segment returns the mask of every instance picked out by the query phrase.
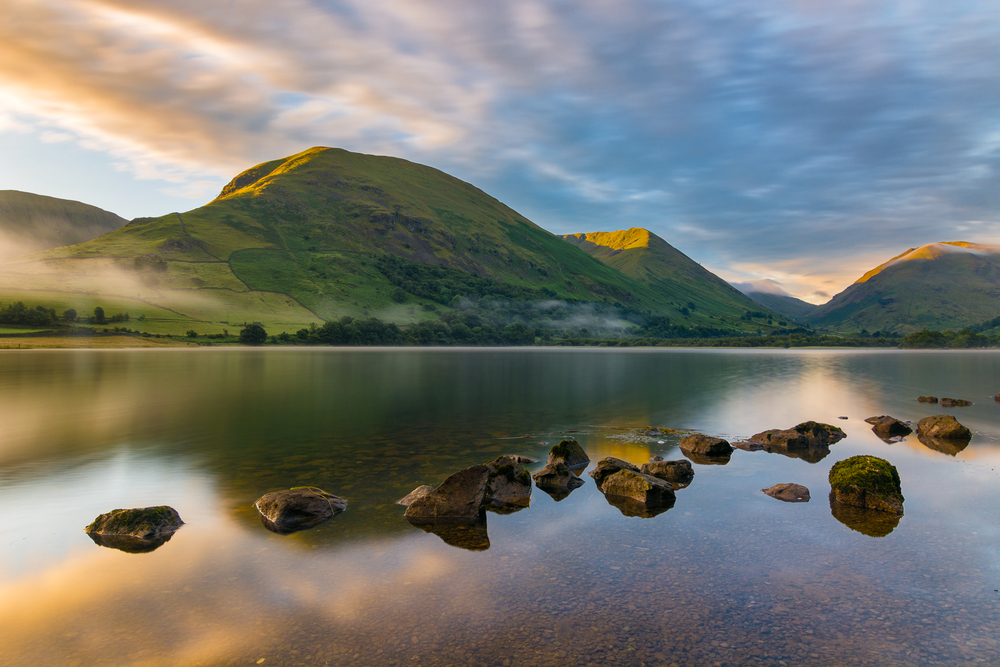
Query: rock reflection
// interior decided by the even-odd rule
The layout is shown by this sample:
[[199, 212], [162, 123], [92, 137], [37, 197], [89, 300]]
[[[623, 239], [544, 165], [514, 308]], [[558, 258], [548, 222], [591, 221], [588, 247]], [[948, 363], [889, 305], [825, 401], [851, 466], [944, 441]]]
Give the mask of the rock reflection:
[[945, 454], [951, 456], [955, 456], [969, 446], [969, 440], [959, 440], [938, 438], [922, 434], [918, 434], [918, 439], [921, 444], [928, 448]]
[[278, 524], [269, 520], [266, 516], [260, 515], [262, 525], [268, 530], [279, 535], [289, 535], [301, 531], [313, 528], [327, 521], [330, 517], [316, 517], [308, 521], [304, 521], [293, 525], [287, 524]]
[[490, 544], [485, 515], [472, 520], [446, 519], [430, 521], [406, 517], [408, 522], [415, 527], [438, 536], [448, 545], [471, 551], [484, 551], [490, 548]]
[[832, 491], [829, 497], [832, 516], [841, 523], [851, 529], [871, 537], [879, 538], [884, 537], [891, 533], [899, 523], [902, 515], [849, 505], [845, 505], [836, 501]]
[[660, 505], [650, 507], [631, 498], [613, 495], [606, 495], [605, 497], [609, 504], [619, 510], [623, 515], [628, 517], [651, 518], [655, 517], [671, 509], [676, 502], [672, 499]]
[[171, 539], [173, 532], [150, 539], [146, 539], [125, 535], [106, 535], [94, 533], [87, 533], [94, 543], [100, 546], [119, 550], [128, 553], [148, 553], [157, 549]]
[[823, 445], [813, 446], [806, 448], [794, 449], [786, 447], [782, 445], [766, 445], [763, 450], [769, 453], [778, 454], [790, 458], [803, 460], [809, 463], [817, 463], [822, 460], [830, 454], [830, 450], [828, 446]]
[[714, 456], [707, 455], [685, 450], [681, 450], [682, 454], [694, 463], [701, 465], [725, 465], [729, 463], [731, 459], [731, 455], [729, 454]]

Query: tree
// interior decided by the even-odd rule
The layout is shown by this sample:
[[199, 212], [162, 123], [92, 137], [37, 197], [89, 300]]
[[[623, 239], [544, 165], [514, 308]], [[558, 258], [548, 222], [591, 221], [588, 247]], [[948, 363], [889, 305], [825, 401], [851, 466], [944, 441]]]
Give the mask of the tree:
[[62, 318], [64, 321], [71, 322], [76, 321], [78, 314], [75, 309], [69, 309], [63, 312]]
[[263, 326], [257, 323], [253, 323], [245, 326], [241, 331], [239, 337], [239, 343], [246, 345], [261, 345], [267, 341], [267, 333]]
[[95, 307], [93, 312], [94, 318], [94, 322], [97, 324], [102, 324], [106, 323], [106, 319], [105, 312], [103, 308], [99, 306]]

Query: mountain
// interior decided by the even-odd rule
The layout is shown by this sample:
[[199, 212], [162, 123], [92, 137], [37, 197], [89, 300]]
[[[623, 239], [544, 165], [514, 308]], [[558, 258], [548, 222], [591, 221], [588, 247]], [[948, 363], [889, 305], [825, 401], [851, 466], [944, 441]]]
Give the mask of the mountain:
[[853, 284], [805, 317], [804, 321], [816, 327], [841, 331], [878, 330], [907, 333], [927, 328], [934, 329], [960, 328], [996, 317], [1000, 311], [1000, 247], [964, 242], [940, 242], [912, 248], [867, 272]]
[[755, 302], [779, 314], [796, 321], [803, 317], [815, 309], [815, 305], [796, 298], [787, 293], [778, 282], [768, 279], [731, 284], [737, 289]]
[[[211, 203], [187, 212], [133, 220], [122, 228], [85, 243], [38, 253], [4, 266], [0, 276], [0, 300], [31, 290], [32, 303], [87, 312], [99, 301], [106, 312], [143, 313], [148, 327], [177, 333], [196, 321], [221, 331], [224, 324], [258, 320], [271, 330], [287, 331], [343, 316], [370, 316], [401, 323], [434, 318], [475, 298], [555, 303], [587, 303], [667, 316], [678, 321], [709, 325], [708, 299], [683, 288], [663, 289], [663, 284], [633, 279], [548, 232], [474, 186], [435, 169], [396, 158], [357, 154], [333, 148], [314, 148], [295, 155], [257, 165], [234, 178]], [[686, 284], [715, 277], [693, 264]], [[681, 310], [692, 299], [707, 310], [685, 315]], [[713, 326], [741, 327], [738, 317], [712, 321]], [[736, 297], [727, 294], [729, 314], [739, 314]]]
[[690, 310], [689, 304], [694, 304], [693, 312], [713, 318], [739, 318], [749, 311], [759, 311], [760, 307], [739, 291], [679, 251], [657, 235], [643, 228], [631, 228], [623, 231], [582, 233], [563, 235], [565, 240], [624, 274], [654, 289], [678, 308], [685, 307]]
[[0, 194], [0, 258], [16, 256], [21, 254], [84, 242], [120, 228], [126, 224], [126, 220], [112, 213], [83, 203], [12, 190], [2, 190]]

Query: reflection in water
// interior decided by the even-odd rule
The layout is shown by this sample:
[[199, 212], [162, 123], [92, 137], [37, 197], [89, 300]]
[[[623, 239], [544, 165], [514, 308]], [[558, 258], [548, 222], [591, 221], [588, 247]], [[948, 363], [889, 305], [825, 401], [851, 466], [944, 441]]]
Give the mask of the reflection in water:
[[[802, 459], [740, 453], [727, 465], [707, 465], [666, 516], [638, 522], [588, 483], [558, 503], [539, 493], [528, 512], [489, 516], [490, 525], [428, 526], [441, 540], [412, 529], [393, 502], [421, 483], [439, 484], [452, 472], [514, 450], [539, 459], [570, 429], [594, 460], [610, 455], [640, 465], [655, 455], [678, 458], [675, 439], [636, 444], [615, 436], [651, 424], [693, 429], [734, 440], [776, 424], [849, 417], [835, 459], [884, 449], [861, 419], [889, 412], [914, 421], [928, 414], [912, 398], [932, 380], [941, 394], [993, 395], [1000, 354], [652, 351], [198, 351], [0, 355], [0, 415], [8, 427], [0, 444], [0, 502], [12, 513], [0, 542], [0, 644], [5, 665], [360, 664], [673, 664], [998, 664], [994, 622], [1000, 610], [993, 556], [1000, 547], [995, 530], [998, 415], [978, 401], [965, 414], [978, 436], [952, 459], [916, 443], [891, 450], [907, 491], [907, 521], [864, 533], [892, 536], [874, 541], [858, 533], [848, 508], [812, 503], [779, 506], [759, 490], [787, 478], [826, 489], [830, 460], [807, 466]], [[79, 529], [104, 508], [172, 503], [189, 523], [166, 548], [138, 557], [94, 547]], [[281, 538], [261, 529], [252, 502], [268, 490], [315, 483], [351, 499], [351, 511], [311, 530]]]
[[672, 499], [662, 504], [654, 506], [648, 506], [631, 498], [613, 495], [606, 495], [605, 497], [609, 505], [615, 507], [626, 517], [652, 518], [664, 513], [674, 506], [675, 500]]
[[701, 465], [725, 465], [729, 463], [731, 459], [731, 454], [712, 456], [691, 451], [685, 450], [681, 450], [681, 453], [694, 463]]
[[955, 456], [966, 449], [969, 444], [970, 440], [958, 440], [938, 438], [922, 434], [918, 434], [918, 438], [919, 442], [929, 449], [946, 454], [950, 456]]
[[145, 539], [127, 535], [109, 535], [94, 533], [87, 533], [94, 543], [100, 546], [119, 550], [128, 553], [148, 553], [157, 549], [171, 539], [174, 533], [170, 532], [151, 539]]
[[490, 542], [487, 530], [487, 524], [485, 515], [472, 520], [450, 519], [427, 520], [405, 517], [410, 524], [425, 531], [436, 535], [448, 545], [462, 549], [473, 551], [484, 551], [490, 549]]
[[816, 445], [803, 448], [789, 448], [782, 445], [765, 445], [763, 448], [767, 453], [778, 454], [789, 458], [798, 459], [814, 464], [819, 462], [825, 458], [830, 454], [830, 448], [826, 445]]
[[884, 537], [893, 532], [900, 522], [902, 515], [856, 506], [843, 504], [835, 500], [835, 494], [831, 491], [829, 498], [831, 513], [838, 521], [853, 530], [872, 537]]

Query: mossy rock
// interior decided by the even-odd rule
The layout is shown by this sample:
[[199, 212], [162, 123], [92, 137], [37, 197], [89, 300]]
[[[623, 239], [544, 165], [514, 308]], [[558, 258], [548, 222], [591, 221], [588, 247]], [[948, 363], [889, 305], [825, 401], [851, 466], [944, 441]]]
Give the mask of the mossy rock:
[[903, 498], [899, 476], [895, 467], [886, 460], [872, 456], [862, 455], [848, 458], [835, 464], [830, 470], [829, 479], [836, 501], [845, 504], [903, 515]]
[[584, 449], [579, 444], [576, 440], [570, 439], [564, 439], [550, 449], [548, 457], [547, 464], [562, 463], [571, 468], [575, 468], [585, 466], [590, 460]]
[[532, 479], [530, 473], [520, 465], [517, 457], [507, 455], [496, 458], [486, 464], [489, 474], [486, 489], [485, 505], [488, 509], [502, 513], [522, 509], [529, 505], [532, 488]]
[[171, 534], [179, 528], [184, 523], [175, 509], [168, 506], [156, 506], [147, 508], [117, 509], [100, 515], [89, 525], [85, 528], [85, 532], [92, 535], [119, 536], [128, 536], [144, 540], [153, 540], [161, 536]]

